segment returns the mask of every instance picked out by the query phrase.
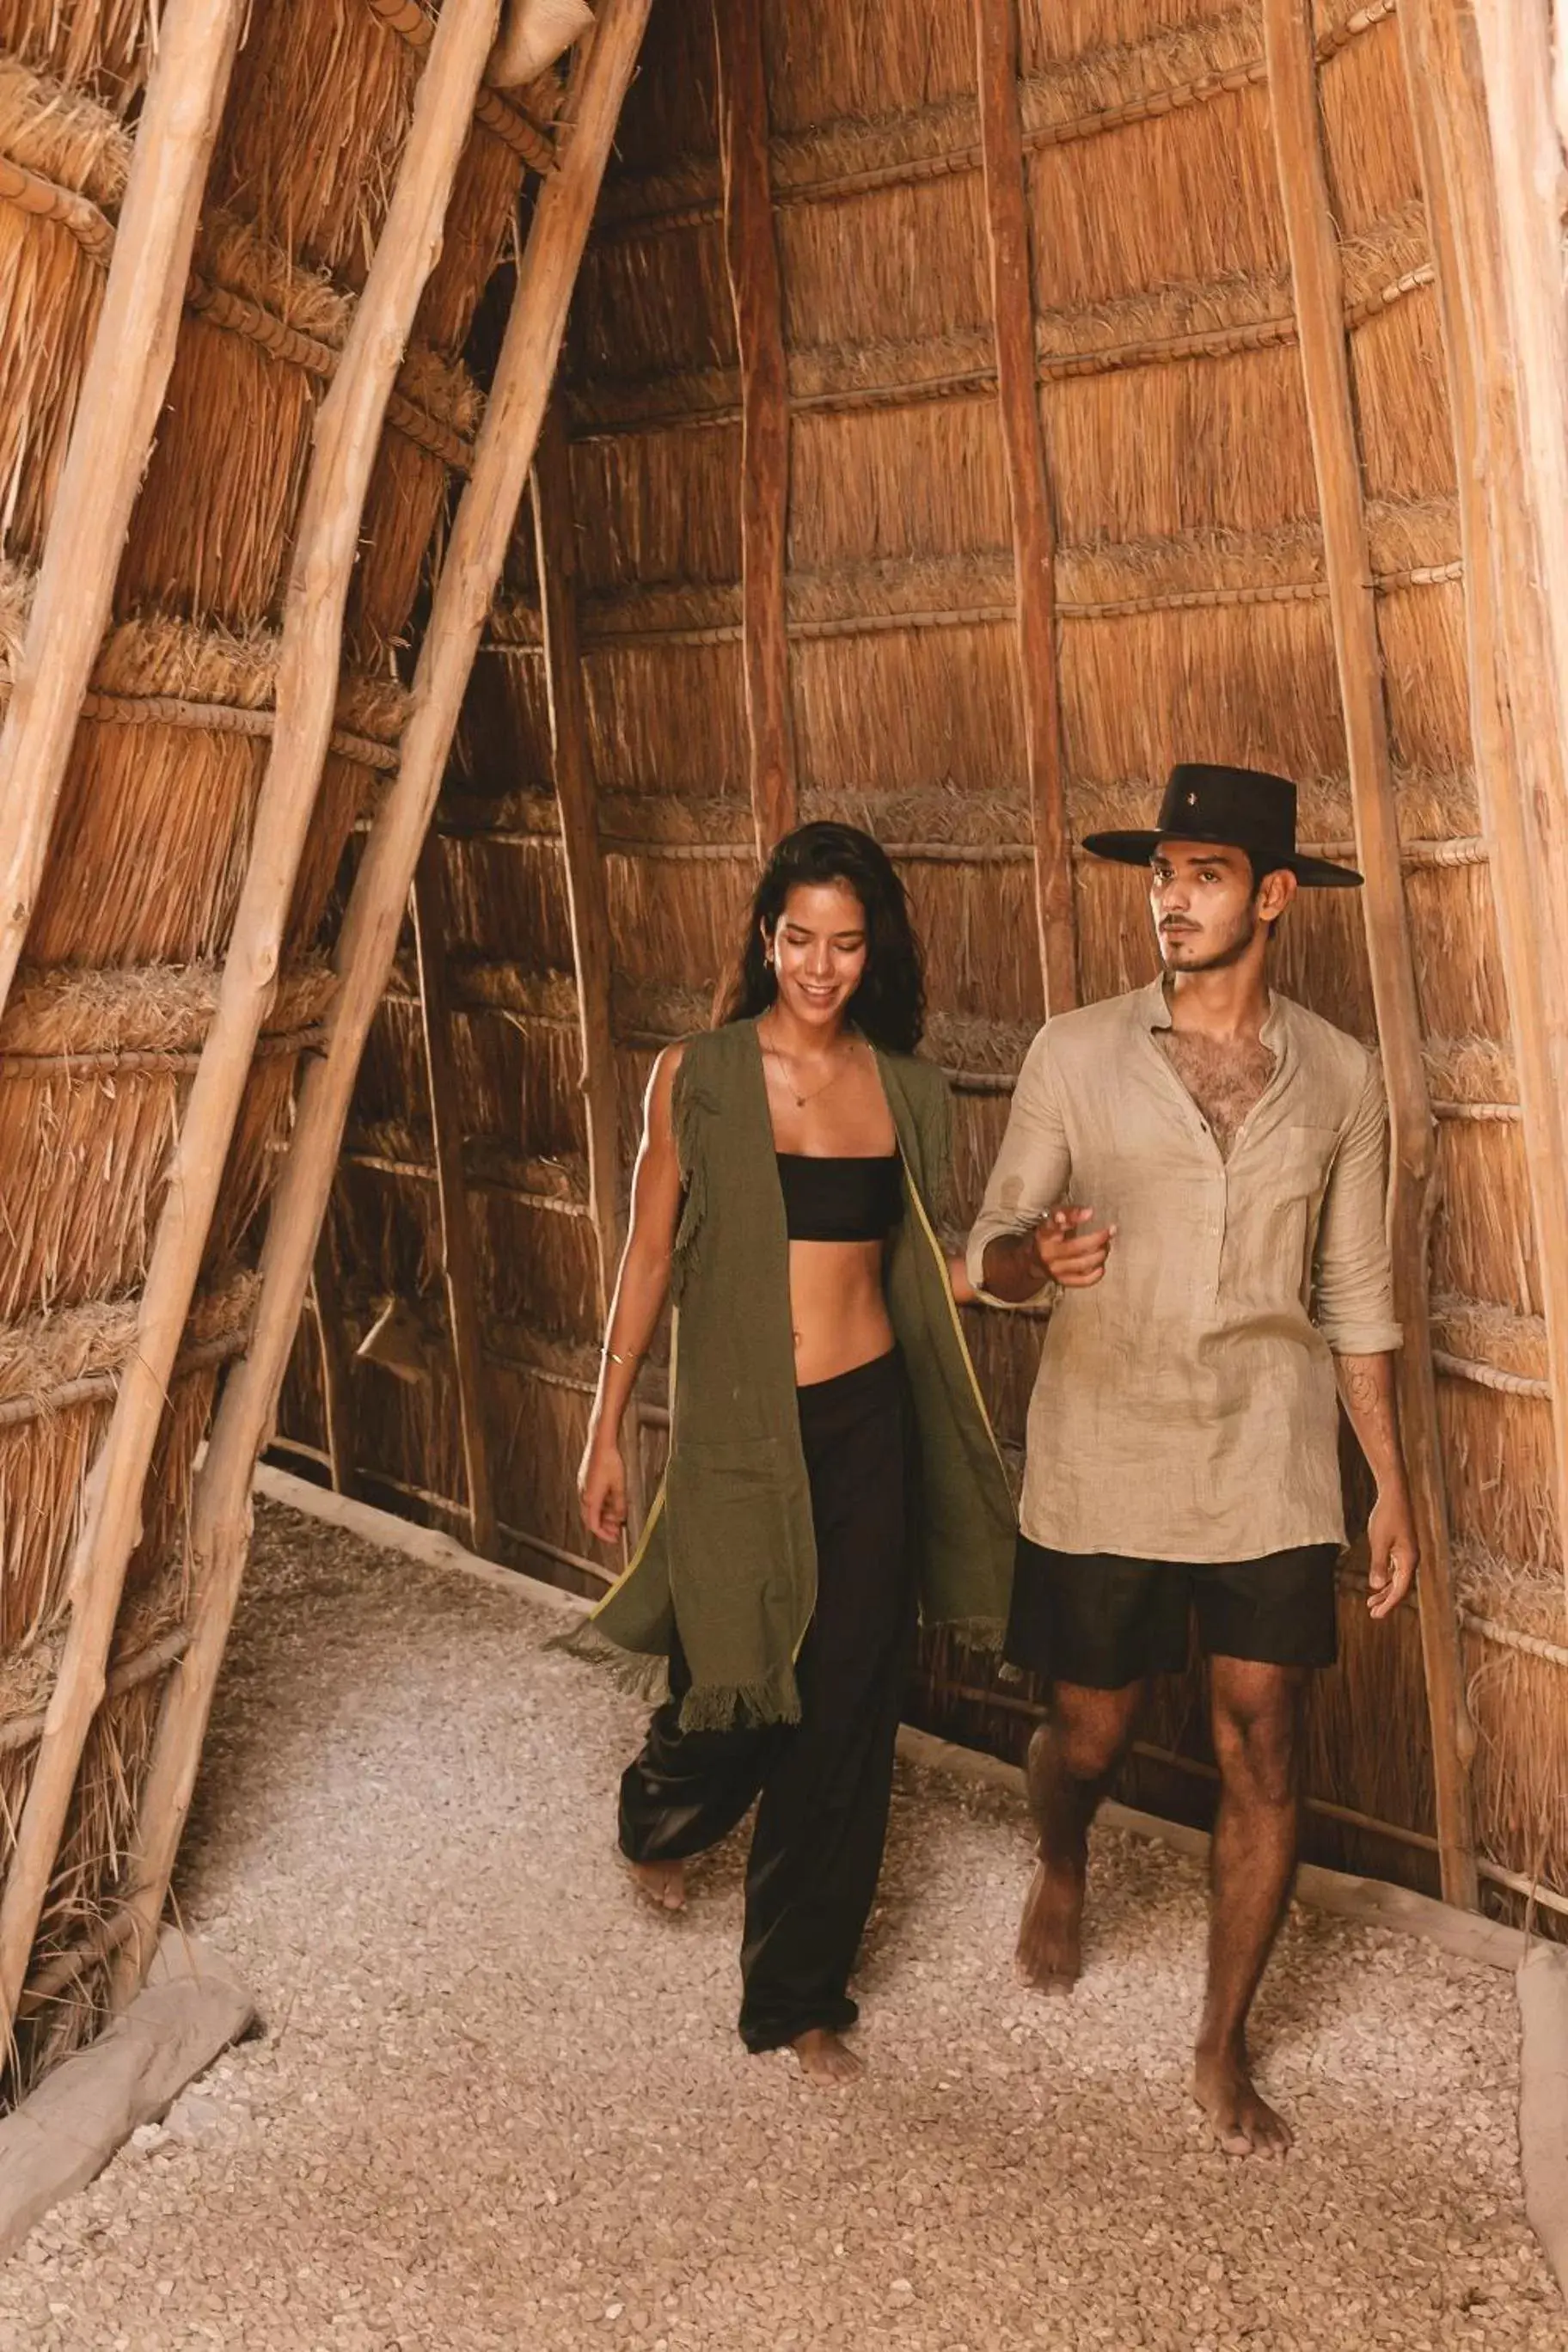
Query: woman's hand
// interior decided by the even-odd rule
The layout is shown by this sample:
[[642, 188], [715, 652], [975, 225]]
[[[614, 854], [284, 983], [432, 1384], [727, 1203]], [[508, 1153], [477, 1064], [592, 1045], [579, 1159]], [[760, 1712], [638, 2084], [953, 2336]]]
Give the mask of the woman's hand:
[[578, 1486], [583, 1519], [589, 1534], [601, 1542], [612, 1544], [620, 1539], [627, 1519], [626, 1465], [618, 1444], [599, 1437], [590, 1441], [580, 1469]]

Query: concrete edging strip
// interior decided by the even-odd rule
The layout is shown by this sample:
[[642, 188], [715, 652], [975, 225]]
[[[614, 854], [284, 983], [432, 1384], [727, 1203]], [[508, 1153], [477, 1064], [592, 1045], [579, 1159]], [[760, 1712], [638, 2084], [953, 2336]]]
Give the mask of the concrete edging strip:
[[100, 2038], [55, 2066], [20, 2105], [0, 2122], [0, 2258], [13, 2252], [50, 2208], [90, 2181], [141, 2125], [162, 2118], [182, 2090], [257, 2021], [254, 2001], [222, 1957], [170, 1927], [163, 1929], [145, 1986]]
[[1568, 2294], [1568, 1955], [1559, 1947], [1535, 1942], [1520, 1964], [1517, 1976], [1522, 2033], [1520, 2134], [1526, 2213], [1566, 2297]]

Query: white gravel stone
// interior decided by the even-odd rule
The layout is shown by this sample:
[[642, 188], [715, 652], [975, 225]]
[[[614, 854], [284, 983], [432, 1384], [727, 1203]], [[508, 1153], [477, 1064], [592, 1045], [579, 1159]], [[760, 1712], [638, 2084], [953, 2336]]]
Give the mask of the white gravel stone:
[[1009, 1798], [900, 1769], [887, 1870], [861, 1971], [868, 2079], [848, 2095], [809, 2090], [785, 2058], [749, 2061], [733, 2033], [742, 1848], [735, 1840], [697, 1869], [688, 1914], [666, 1918], [634, 1898], [613, 1853], [615, 1779], [640, 1731], [640, 1711], [592, 1672], [540, 1646], [555, 1620], [537, 1603], [429, 1570], [268, 1506], [211, 1736], [178, 1888], [183, 1917], [230, 1954], [268, 2021], [266, 2037], [237, 2050], [0, 2270], [0, 2346], [144, 2352], [214, 2343], [228, 2352], [1337, 2352], [1342, 2346], [1568, 2352], [1568, 2318], [1523, 2219], [1515, 2136], [1518, 2022], [1508, 1977], [1390, 1934], [1300, 1912], [1289, 1922], [1257, 2019], [1261, 2076], [1300, 2133], [1284, 2165], [1229, 2162], [1214, 2149], [1186, 2095], [1186, 2067], [1201, 1978], [1205, 1901], [1195, 1864], [1117, 1834], [1096, 1840], [1086, 1977], [1070, 2002], [1026, 1998], [1008, 1967], [1025, 1874], [1026, 1822]]

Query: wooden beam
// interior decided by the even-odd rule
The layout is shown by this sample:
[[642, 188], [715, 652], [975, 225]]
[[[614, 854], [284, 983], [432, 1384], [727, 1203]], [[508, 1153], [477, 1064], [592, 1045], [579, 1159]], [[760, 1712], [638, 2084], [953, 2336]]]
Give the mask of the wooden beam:
[[0, 738], [0, 1009], [4, 1008], [31, 919], [53, 822], [91, 667], [110, 618], [114, 584], [137, 491], [144, 475], [173, 360], [203, 190], [247, 0], [170, 0], [162, 17], [154, 65], [140, 116], [107, 285], [49, 523], [43, 559]]
[[1405, 1339], [1397, 1361], [1401, 1417], [1421, 1547], [1418, 1605], [1431, 1733], [1442, 1890], [1447, 1901], [1472, 1910], [1479, 1905], [1468, 1774], [1477, 1738], [1465, 1703], [1432, 1349], [1428, 1284], [1428, 1249], [1436, 1135], [1426, 1092], [1421, 1024], [1405, 895], [1375, 606], [1346, 341], [1341, 265], [1321, 146], [1311, 0], [1264, 0], [1264, 30], [1271, 111], [1289, 251], [1348, 756], [1370, 968], [1390, 1112], [1391, 1141], [1389, 1224], [1396, 1304]]
[[1054, 568], [1056, 536], [1037, 383], [1032, 267], [1026, 169], [1018, 95], [1019, 38], [1016, 0], [974, 0], [984, 167], [999, 402], [1013, 522], [1019, 677], [1033, 833], [1037, 920], [1046, 1012], [1052, 1014], [1078, 1004], [1079, 986], [1073, 880], [1062, 769]]
[[489, 1467], [482, 1338], [472, 1217], [464, 1164], [464, 1137], [452, 1044], [452, 1013], [447, 983], [446, 942], [449, 929], [441, 844], [428, 833], [416, 866], [413, 888], [413, 912], [439, 1202], [443, 1259], [472, 1548], [483, 1555], [494, 1551], [496, 1521]]
[[440, 249], [442, 227], [496, 20], [498, 0], [448, 0], [431, 47], [386, 217], [336, 377], [319, 412], [315, 448], [303, 495], [283, 614], [273, 736], [214, 1015], [174, 1145], [130, 1352], [109, 1429], [90, 1471], [70, 1573], [71, 1617], [0, 1907], [0, 2003], [13, 2019], [89, 1727], [99, 1705], [126, 1570], [141, 1525], [142, 1490], [258, 1039], [276, 990], [284, 931], [332, 727], [342, 656], [342, 624], [383, 416], [423, 289]]
[[367, 838], [334, 956], [339, 980], [326, 1046], [303, 1076], [292, 1137], [271, 1206], [260, 1261], [261, 1286], [250, 1346], [227, 1383], [192, 1496], [193, 1591], [191, 1646], [169, 1682], [148, 1770], [128, 1879], [139, 1928], [115, 1976], [116, 1999], [128, 1999], [151, 1951], [197, 1770], [201, 1746], [247, 1556], [254, 1467], [272, 1425], [366, 1035], [393, 964], [404, 909], [443, 779], [468, 675], [499, 579], [543, 415], [571, 297], [618, 112], [639, 48], [650, 0], [605, 0], [563, 110], [559, 168], [542, 186], [535, 206], [507, 328], [467, 486], [458, 507], [418, 660], [399, 766]]
[[1397, 16], [1423, 184], [1448, 378], [1463, 554], [1471, 726], [1509, 1009], [1533, 1212], [1533, 1234], [1552, 1384], [1559, 1544], [1568, 1570], [1568, 988], [1559, 875], [1568, 854], [1568, 754], [1562, 739], [1562, 691], [1552, 638], [1563, 615], [1546, 611], [1539, 540], [1526, 483], [1520, 384], [1511, 351], [1490, 138], [1471, 18], [1450, 0], [1403, 0]]
[[[1537, 905], [1546, 913], [1533, 941], [1556, 1134], [1547, 1139], [1565, 1197], [1541, 1213], [1560, 1219], [1568, 1213], [1568, 937], [1560, 914], [1568, 902], [1568, 305], [1564, 302], [1562, 227], [1564, 148], [1553, 105], [1553, 25], [1544, 0], [1473, 0], [1473, 18], [1491, 136], [1501, 300], [1512, 332], [1505, 367], [1513, 398], [1520, 467], [1499, 479], [1517, 481], [1517, 539], [1529, 552], [1526, 569], [1509, 577], [1510, 604], [1529, 607], [1510, 631], [1516, 657], [1531, 661], [1531, 754], [1537, 765], [1532, 801]], [[1561, 1539], [1568, 1575], [1568, 1232], [1561, 1222], [1542, 1242], [1542, 1261], [1555, 1276], [1547, 1302]], [[1568, 55], [1568, 27], [1559, 9], [1556, 31], [1560, 61]]]
[[[581, 1093], [584, 1110], [590, 1208], [596, 1244], [596, 1300], [601, 1333], [606, 1328], [624, 1237], [619, 1209], [619, 1095], [611, 1008], [612, 934], [582, 667], [574, 514], [567, 436], [559, 402], [552, 402], [544, 420], [532, 473], [532, 504], [556, 790], [582, 1040]], [[631, 1526], [640, 1526], [644, 1512], [639, 1414], [635, 1400], [628, 1410], [627, 1475]]]
[[779, 266], [774, 236], [761, 9], [757, 0], [713, 0], [725, 251], [736, 329], [742, 415], [742, 647], [752, 763], [751, 793], [759, 856], [764, 857], [797, 820], [785, 604], [785, 575], [789, 467], [789, 414]]

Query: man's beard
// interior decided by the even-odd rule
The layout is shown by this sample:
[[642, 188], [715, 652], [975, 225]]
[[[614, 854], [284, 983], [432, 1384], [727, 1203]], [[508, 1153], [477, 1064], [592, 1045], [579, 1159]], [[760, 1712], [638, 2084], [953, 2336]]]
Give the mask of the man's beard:
[[[1173, 968], [1166, 961], [1167, 971], [1173, 968], [1184, 973], [1204, 972], [1231, 968], [1243, 960], [1251, 948], [1260, 927], [1255, 906], [1233, 935], [1215, 950], [1199, 961], [1185, 961]], [[1167, 944], [1163, 933], [1161, 939], [1162, 950]]]

